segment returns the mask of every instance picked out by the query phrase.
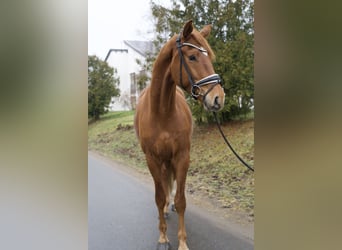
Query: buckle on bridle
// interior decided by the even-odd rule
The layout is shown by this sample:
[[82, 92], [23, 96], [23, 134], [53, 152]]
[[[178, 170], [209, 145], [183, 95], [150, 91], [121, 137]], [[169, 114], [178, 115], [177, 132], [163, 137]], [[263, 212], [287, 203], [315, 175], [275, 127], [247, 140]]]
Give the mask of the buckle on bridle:
[[198, 98], [201, 94], [200, 91], [201, 93], [201, 89], [199, 85], [192, 85], [191, 90], [191, 94], [194, 99], [197, 100]]

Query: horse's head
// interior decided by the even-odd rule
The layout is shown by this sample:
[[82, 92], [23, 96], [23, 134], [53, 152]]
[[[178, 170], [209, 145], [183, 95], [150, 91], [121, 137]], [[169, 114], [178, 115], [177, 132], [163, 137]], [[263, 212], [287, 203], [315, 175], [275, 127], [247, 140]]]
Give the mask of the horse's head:
[[218, 111], [222, 109], [224, 105], [225, 94], [221, 85], [221, 80], [218, 74], [215, 73], [212, 63], [214, 58], [214, 54], [211, 49], [206, 40], [211, 30], [211, 26], [209, 25], [205, 26], [200, 32], [194, 29], [191, 20], [184, 25], [183, 31], [176, 37], [176, 48], [173, 52], [173, 55], [171, 67], [171, 72], [174, 79], [178, 84], [178, 85], [184, 89], [196, 99], [203, 103], [204, 108], [209, 111]]

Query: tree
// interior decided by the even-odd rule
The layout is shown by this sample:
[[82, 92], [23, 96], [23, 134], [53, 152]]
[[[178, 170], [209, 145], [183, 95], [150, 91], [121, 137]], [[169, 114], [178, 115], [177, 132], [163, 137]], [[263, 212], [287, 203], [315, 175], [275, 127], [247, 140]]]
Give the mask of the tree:
[[120, 96], [120, 91], [117, 87], [119, 84], [119, 78], [115, 76], [117, 74], [117, 70], [109, 66], [107, 62], [100, 60], [97, 56], [93, 55], [94, 56], [88, 56], [88, 117], [98, 120], [101, 115], [105, 113], [110, 103], [111, 97]]
[[[217, 54], [214, 64], [215, 71], [222, 77], [223, 85], [226, 95], [225, 106], [220, 116], [221, 120], [228, 120], [237, 115], [248, 113], [253, 108], [254, 90], [254, 1], [252, 0], [171, 0], [171, 8], [166, 8], [152, 0], [151, 5], [152, 15], [154, 19], [155, 27], [155, 38], [154, 43], [158, 49], [174, 34], [180, 31], [184, 22], [189, 19], [193, 20], [198, 29], [202, 28], [205, 24], [212, 24], [212, 30], [209, 39], [209, 43], [214, 52]], [[191, 98], [188, 98], [193, 114], [198, 122], [209, 122], [213, 120], [212, 114], [207, 112], [196, 104]], [[149, 61], [153, 61], [150, 57]]]

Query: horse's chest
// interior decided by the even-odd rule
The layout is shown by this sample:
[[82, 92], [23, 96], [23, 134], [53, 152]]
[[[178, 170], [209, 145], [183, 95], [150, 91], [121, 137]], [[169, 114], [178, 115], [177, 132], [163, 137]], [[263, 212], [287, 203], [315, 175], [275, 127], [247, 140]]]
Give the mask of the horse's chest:
[[146, 141], [148, 141], [145, 145], [145, 150], [143, 151], [147, 151], [159, 157], [160, 158], [169, 158], [173, 156], [177, 151], [181, 150], [189, 144], [189, 138], [190, 137], [185, 134], [179, 133], [173, 133], [164, 131], [159, 133], [158, 133], [151, 137]]
[[155, 147], [161, 149], [166, 149], [171, 148], [177, 144], [177, 140], [168, 132], [161, 132], [157, 137], [154, 144]]

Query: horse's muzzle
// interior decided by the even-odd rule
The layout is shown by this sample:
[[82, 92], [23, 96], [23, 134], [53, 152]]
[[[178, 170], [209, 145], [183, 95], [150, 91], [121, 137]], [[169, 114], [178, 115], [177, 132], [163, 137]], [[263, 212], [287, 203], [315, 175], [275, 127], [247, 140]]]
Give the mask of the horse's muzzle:
[[212, 111], [217, 112], [221, 110], [224, 106], [225, 94], [222, 87], [220, 85], [216, 85], [204, 98], [203, 102], [204, 108], [208, 111]]

